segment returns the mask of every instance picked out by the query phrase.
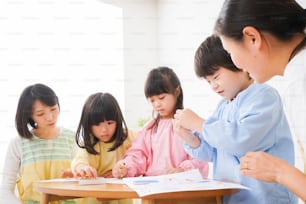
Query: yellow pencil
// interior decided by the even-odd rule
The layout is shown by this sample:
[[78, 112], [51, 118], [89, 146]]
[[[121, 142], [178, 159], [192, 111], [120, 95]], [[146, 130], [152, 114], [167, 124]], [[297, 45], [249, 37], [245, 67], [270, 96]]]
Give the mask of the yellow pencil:
[[125, 167], [125, 163], [121, 163], [120, 165], [120, 169], [124, 169]]
[[[125, 163], [121, 163], [119, 168], [122, 169], [124, 169], [126, 164]], [[120, 177], [121, 178], [125, 177], [124, 176], [121, 172]]]

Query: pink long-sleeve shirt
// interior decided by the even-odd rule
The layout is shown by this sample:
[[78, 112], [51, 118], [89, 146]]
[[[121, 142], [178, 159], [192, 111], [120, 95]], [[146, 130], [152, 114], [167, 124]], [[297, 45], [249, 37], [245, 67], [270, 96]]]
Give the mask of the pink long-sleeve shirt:
[[131, 147], [127, 150], [122, 160], [117, 162], [125, 163], [126, 167], [128, 171], [127, 177], [131, 177], [143, 175], [146, 176], [160, 175], [165, 174], [168, 169], [176, 168], [180, 168], [184, 169], [184, 171], [198, 168], [202, 174], [203, 178], [207, 178], [208, 172], [208, 163], [193, 158], [186, 153], [183, 147], [183, 142], [179, 136], [175, 135], [173, 128], [172, 119], [160, 119], [157, 130], [152, 129], [148, 128], [155, 122], [152, 120], [140, 131], [133, 142]]

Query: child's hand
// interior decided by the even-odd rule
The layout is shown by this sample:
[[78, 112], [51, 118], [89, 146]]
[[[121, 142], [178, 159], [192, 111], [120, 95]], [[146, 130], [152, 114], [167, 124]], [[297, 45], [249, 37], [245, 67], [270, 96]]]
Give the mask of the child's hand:
[[126, 176], [128, 172], [128, 169], [126, 167], [125, 162], [124, 164], [121, 160], [120, 162], [116, 162], [118, 163], [113, 167], [112, 172], [113, 176], [116, 178], [122, 178]]
[[64, 178], [68, 178], [66, 177], [70, 178], [74, 177], [72, 170], [69, 168], [67, 169], [66, 169], [62, 172], [61, 173], [61, 177]]
[[90, 166], [83, 164], [81, 164], [76, 167], [76, 171], [74, 176], [76, 177], [87, 178], [95, 178], [97, 177], [97, 173], [96, 169]]
[[181, 168], [170, 168], [172, 169], [168, 169], [166, 172], [166, 174], [169, 174], [182, 172], [185, 170]]
[[174, 118], [179, 125], [180, 126], [186, 129], [193, 130], [191, 131], [198, 130], [202, 131], [201, 130], [202, 124], [203, 126], [204, 119], [200, 118], [196, 113], [191, 110], [187, 108], [185, 109], [178, 109], [174, 115]]
[[173, 129], [175, 134], [177, 135], [192, 148], [196, 148], [200, 146], [201, 142], [199, 138], [193, 135], [191, 131], [180, 126], [179, 122], [178, 121], [174, 119], [173, 122]]
[[178, 135], [180, 137], [185, 141], [190, 137], [189, 134], [190, 136], [190, 131], [187, 129], [183, 128], [177, 120], [173, 119], [172, 124], [173, 122], [173, 127], [174, 133]]
[[112, 170], [110, 170], [108, 171], [102, 175], [104, 178], [113, 178]]

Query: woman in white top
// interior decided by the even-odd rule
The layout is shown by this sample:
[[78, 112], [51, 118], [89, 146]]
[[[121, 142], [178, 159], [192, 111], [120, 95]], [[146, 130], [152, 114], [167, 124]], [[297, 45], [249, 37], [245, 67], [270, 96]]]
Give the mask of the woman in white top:
[[[293, 135], [297, 138], [303, 154], [304, 145], [302, 144], [306, 139], [306, 47], [306, 9], [303, 9], [295, 0], [226, 0], [223, 5], [215, 26], [215, 31], [221, 38], [224, 47], [231, 55], [233, 61], [237, 66], [246, 70], [259, 83], [265, 82], [274, 76], [279, 75], [284, 76], [286, 80], [285, 84], [286, 88], [283, 95], [286, 113], [289, 119], [291, 126]], [[280, 159], [263, 152], [250, 152], [240, 159], [241, 173], [245, 176], [249, 176], [261, 180], [269, 182], [276, 182], [282, 184], [306, 202], [306, 175], [302, 172]]]

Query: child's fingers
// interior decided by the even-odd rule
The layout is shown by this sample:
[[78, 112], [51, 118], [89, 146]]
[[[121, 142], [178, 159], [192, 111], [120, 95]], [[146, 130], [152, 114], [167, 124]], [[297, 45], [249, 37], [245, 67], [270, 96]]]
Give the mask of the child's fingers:
[[105, 173], [103, 175], [104, 178], [112, 178], [113, 176], [112, 171], [110, 170]]
[[116, 178], [120, 178], [120, 168], [116, 167], [114, 167], [112, 171], [113, 176]]
[[119, 173], [120, 171], [119, 178], [123, 178], [125, 176], [127, 172], [126, 165], [125, 163], [121, 163], [119, 167]]
[[115, 165], [112, 171], [113, 176], [116, 178], [122, 178], [127, 174], [127, 170], [125, 166], [125, 163], [119, 163]]
[[87, 168], [85, 172], [85, 173], [84, 177], [87, 178], [96, 178], [97, 177], [97, 173], [95, 169], [93, 168]]
[[61, 177], [73, 177], [74, 176], [72, 170], [70, 169], [65, 169], [65, 170], [61, 172]]
[[76, 177], [81, 177], [81, 178], [85, 177], [86, 173], [84, 170], [81, 169], [76, 172]]
[[77, 177], [86, 178], [96, 178], [97, 176], [97, 174], [96, 169], [93, 168], [89, 166], [82, 166], [82, 168], [79, 168], [77, 171]]
[[95, 168], [91, 168], [91, 175], [94, 179], [95, 178], [98, 176], [97, 173], [97, 172]]

